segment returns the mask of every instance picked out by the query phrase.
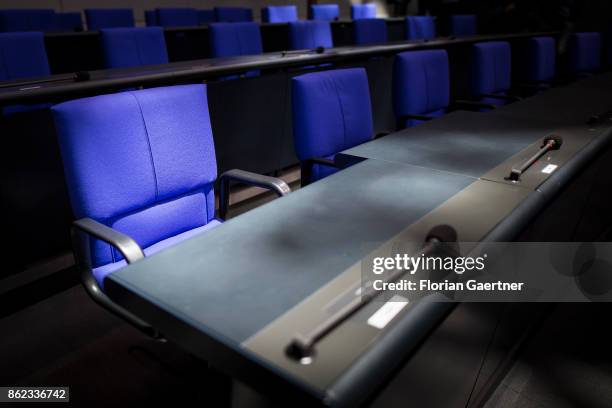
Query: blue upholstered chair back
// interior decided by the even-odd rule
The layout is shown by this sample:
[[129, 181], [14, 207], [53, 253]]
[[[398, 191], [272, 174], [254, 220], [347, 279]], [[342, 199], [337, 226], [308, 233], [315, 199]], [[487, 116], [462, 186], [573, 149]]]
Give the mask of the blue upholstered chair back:
[[46, 53], [43, 34], [39, 32], [18, 32], [14, 33], [0, 33], [0, 80], [12, 80], [24, 78], [29, 78], [42, 77], [50, 75], [50, 70]]
[[134, 27], [134, 18], [132, 9], [85, 9], [85, 13], [87, 25], [87, 29], [90, 31], [95, 31], [106, 28]]
[[[394, 60], [393, 75], [393, 99], [395, 115], [399, 118], [409, 115], [417, 115], [433, 117], [438, 117], [444, 114], [449, 104], [449, 88], [450, 90], [448, 56], [446, 50], [426, 50], [418, 51], [404, 52], [397, 55]], [[421, 123], [421, 121], [413, 119], [407, 119], [402, 125], [408, 127]]]
[[157, 18], [157, 24], [162, 27], [190, 27], [198, 25], [198, 17], [197, 10], [192, 8], [156, 8]]
[[218, 22], [249, 22], [253, 21], [253, 13], [250, 8], [228, 7], [217, 7], [214, 9], [215, 15], [215, 20]]
[[140, 27], [138, 28], [117, 28], [100, 30], [100, 37], [104, 58], [105, 64], [107, 68], [116, 68], [163, 64], [168, 62], [168, 57], [163, 29], [160, 27]]
[[[472, 95], [476, 97], [482, 94], [492, 94], [505, 95], [511, 85], [511, 50], [508, 42], [486, 42], [473, 45], [472, 52]], [[480, 98], [481, 102], [490, 104], [503, 105], [504, 101], [502, 99], [490, 98]]]
[[310, 5], [311, 20], [332, 21], [339, 19], [339, 6], [336, 4], [323, 4], [319, 5]]
[[254, 55], [263, 53], [261, 35], [259, 25], [253, 22], [240, 22], [238, 23], [214, 23], [209, 26], [209, 33], [211, 53], [212, 57], [218, 57], [248, 55]]
[[547, 82], [552, 80], [556, 74], [556, 43], [554, 37], [536, 37], [529, 40], [527, 50], [527, 60], [526, 79], [530, 81], [541, 82]]
[[571, 36], [568, 43], [569, 57], [569, 71], [575, 74], [582, 73], [586, 73], [598, 70], [601, 65], [601, 37], [599, 33], [595, 32], [583, 32], [579, 33], [576, 33]]
[[333, 42], [330, 23], [325, 21], [317, 21], [311, 20], [309, 21], [298, 21], [289, 23], [289, 38], [290, 48], [295, 50], [300, 49], [313, 49], [318, 47], [331, 48], [333, 47]]
[[435, 23], [433, 17], [429, 16], [407, 16], [406, 19], [406, 24], [405, 28], [406, 32], [406, 40], [414, 40], [431, 39], [436, 37], [436, 32]]
[[370, 140], [373, 134], [373, 127], [369, 87], [366, 71], [362, 68], [345, 69], [325, 71], [306, 74], [292, 78], [292, 95], [293, 129], [296, 153], [301, 162], [316, 157], [332, 158], [338, 152]]
[[450, 34], [456, 36], [469, 36], [477, 34], [477, 20], [475, 15], [452, 15], [450, 17], [449, 26]]
[[70, 32], [71, 31], [83, 31], [83, 24], [82, 17], [80, 12], [65, 12], [61, 13], [56, 13], [56, 29], [62, 31]]
[[204, 10], [199, 10], [197, 11], [198, 19], [198, 24], [201, 25], [209, 24], [210, 23], [215, 22], [215, 14], [213, 9], [206, 9]]
[[387, 41], [387, 25], [385, 19], [371, 18], [361, 19], [353, 21], [354, 42], [358, 45], [365, 45], [370, 44], [383, 43]]
[[286, 6], [269, 6], [262, 8], [262, 22], [273, 23], [281, 23], [297, 21], [298, 19], [298, 13], [296, 5], [288, 5]]
[[[52, 108], [56, 124], [72, 208], [76, 218], [89, 217], [130, 236], [143, 248], [187, 231], [206, 225], [214, 218], [214, 199], [213, 184], [217, 175], [216, 161], [205, 85], [187, 85], [125, 92], [82, 99], [59, 104]], [[96, 240], [92, 246], [92, 265], [96, 267], [121, 260], [120, 253], [106, 244]]]
[[146, 10], [145, 13], [145, 22], [147, 27], [151, 27], [159, 25], [157, 17], [157, 11], [155, 10]]
[[376, 4], [372, 3], [366, 3], [368, 4], [352, 5], [351, 8], [351, 19], [355, 20], [367, 18], [376, 18]]
[[55, 30], [57, 22], [55, 12], [53, 9], [6, 9], [4, 10], [0, 10], [0, 32], [42, 31], [42, 32]]

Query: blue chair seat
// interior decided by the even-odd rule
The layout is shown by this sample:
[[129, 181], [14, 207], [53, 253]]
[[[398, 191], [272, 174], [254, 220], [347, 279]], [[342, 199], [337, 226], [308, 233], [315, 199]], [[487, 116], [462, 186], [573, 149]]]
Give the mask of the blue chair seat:
[[298, 16], [297, 7], [293, 5], [289, 5], [287, 6], [267, 6], [262, 9], [262, 22], [267, 23], [284, 23], [296, 21], [298, 20]]
[[352, 20], [355, 20], [367, 18], [376, 18], [377, 11], [375, 3], [369, 3], [365, 4], [357, 4], [351, 6], [351, 16]]
[[486, 42], [473, 45], [472, 76], [472, 94], [478, 102], [493, 104], [498, 106], [505, 105], [508, 101], [501, 98], [495, 98], [487, 96], [484, 94], [505, 96], [511, 86], [511, 51], [509, 43], [505, 42]]
[[406, 39], [411, 40], [417, 40], [432, 39], [436, 37], [436, 33], [435, 24], [433, 17], [429, 16], [407, 16], [406, 19]]
[[477, 20], [475, 15], [451, 15], [450, 18], [450, 34], [457, 37], [462, 36], [471, 36], [477, 34]]
[[[205, 225], [182, 233], [163, 240], [143, 249], [145, 256], [150, 256], [175, 245], [181, 242], [198, 235], [204, 232], [212, 229], [222, 224], [221, 220], [213, 219]], [[93, 274], [96, 280], [102, 289], [104, 289], [104, 279], [113, 272], [127, 265], [126, 260], [120, 260], [120, 261], [104, 265], [93, 269]]]
[[333, 47], [333, 40], [330, 23], [325, 21], [319, 21], [312, 20], [308, 21], [298, 21], [289, 23], [289, 41], [291, 50], [309, 49], [313, 49], [318, 47], [331, 48]]
[[95, 31], [107, 28], [113, 28], [134, 27], [134, 18], [132, 9], [85, 9], [85, 15], [87, 23], [87, 29], [90, 31]]
[[323, 4], [319, 5], [310, 5], [311, 18], [312, 20], [329, 21], [333, 21], [339, 19], [339, 8], [338, 4]]
[[378, 44], [387, 42], [387, 25], [385, 19], [371, 18], [359, 19], [353, 22], [354, 42], [358, 45]]

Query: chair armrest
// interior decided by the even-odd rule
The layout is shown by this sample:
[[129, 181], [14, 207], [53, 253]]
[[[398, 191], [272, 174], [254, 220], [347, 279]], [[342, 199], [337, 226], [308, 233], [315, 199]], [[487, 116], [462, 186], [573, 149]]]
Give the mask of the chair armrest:
[[494, 94], [482, 93], [484, 94], [479, 94], [479, 96], [484, 97], [498, 99], [515, 102], [520, 101], [524, 98], [514, 95], [502, 95]]
[[[72, 237], [75, 255], [83, 286], [90, 297], [97, 303], [107, 310], [126, 321], [147, 335], [155, 339], [164, 340], [162, 335], [149, 324], [111, 300], [102, 290], [93, 276], [91, 265], [90, 254], [89, 236], [94, 237], [115, 247], [122, 253], [127, 263], [132, 263], [144, 258], [144, 253], [138, 244], [128, 236], [90, 218], [84, 218], [73, 222]], [[82, 233], [86, 234], [86, 239], [81, 239]]]
[[451, 105], [452, 110], [460, 109], [464, 108], [465, 109], [470, 109], [468, 108], [477, 109], [484, 108], [493, 110], [498, 108], [497, 105], [480, 102], [475, 101], [463, 100], [455, 100]]
[[127, 263], [132, 263], [144, 258], [144, 253], [138, 244], [130, 237], [90, 218], [84, 218], [73, 222], [73, 227], [109, 244], [118, 249], [124, 257]]
[[255, 173], [237, 169], [233, 169], [225, 172], [219, 178], [220, 187], [219, 204], [219, 215], [221, 219], [225, 219], [229, 205], [230, 192], [229, 189], [231, 182], [236, 182], [273, 191], [280, 197], [289, 194], [291, 191], [286, 182], [280, 179]]

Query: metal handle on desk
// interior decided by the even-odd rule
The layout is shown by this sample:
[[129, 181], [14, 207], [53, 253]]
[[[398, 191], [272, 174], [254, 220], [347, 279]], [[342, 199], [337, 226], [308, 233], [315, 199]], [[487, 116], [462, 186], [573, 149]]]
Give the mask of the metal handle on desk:
[[554, 150], [558, 150], [562, 144], [562, 139], [557, 136], [551, 136], [544, 139], [543, 143], [540, 149], [531, 157], [517, 168], [512, 168], [510, 175], [505, 179], [513, 181], [518, 181], [521, 175], [530, 167], [541, 157], [548, 152]]
[[[313, 358], [316, 353], [315, 347], [317, 343], [379, 295], [379, 292], [370, 287], [365, 289], [362, 287], [361, 296], [355, 298], [324, 321], [317, 326], [307, 334], [297, 333], [285, 350], [287, 355], [291, 358], [300, 362], [309, 361]], [[438, 243], [445, 242], [457, 242], [457, 234], [453, 227], [446, 225], [441, 225], [431, 229], [426, 238], [422, 251], [425, 256], [429, 255], [435, 250]], [[407, 272], [404, 270], [396, 270], [383, 281], [385, 282], [393, 282], [397, 280]]]

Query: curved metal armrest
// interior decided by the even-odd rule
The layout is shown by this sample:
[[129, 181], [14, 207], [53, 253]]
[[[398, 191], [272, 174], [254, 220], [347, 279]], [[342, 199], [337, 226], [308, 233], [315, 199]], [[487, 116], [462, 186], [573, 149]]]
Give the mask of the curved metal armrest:
[[229, 189], [231, 182], [237, 182], [248, 185], [267, 189], [275, 192], [279, 197], [284, 196], [291, 192], [289, 187], [286, 182], [280, 179], [255, 173], [237, 169], [233, 169], [225, 172], [219, 178], [220, 187], [219, 206], [219, 214], [220, 218], [225, 219], [229, 205], [230, 194]]
[[124, 257], [127, 263], [132, 263], [141, 259], [144, 258], [144, 253], [138, 244], [130, 237], [90, 218], [84, 218], [74, 222], [73, 225], [76, 229], [87, 233], [92, 236], [109, 244], [118, 249]]
[[498, 108], [497, 105], [480, 102], [475, 101], [463, 100], [456, 100], [451, 104], [451, 109], [455, 110], [460, 109], [483, 109], [481, 108], [494, 110]]
[[479, 96], [484, 97], [498, 99], [515, 102], [523, 100], [522, 99], [522, 98], [518, 96], [514, 95], [504, 95], [492, 94], [484, 93]]
[[[132, 263], [144, 258], [144, 253], [138, 244], [130, 237], [90, 218], [84, 218], [73, 222], [72, 235], [76, 258], [83, 286], [94, 301], [112, 313], [123, 319], [144, 333], [156, 339], [164, 339], [152, 326], [114, 302], [104, 293], [93, 276], [90, 257], [89, 236], [96, 238], [109, 244], [118, 249], [123, 255], [127, 263]], [[87, 235], [87, 239], [81, 239], [82, 232]]]

